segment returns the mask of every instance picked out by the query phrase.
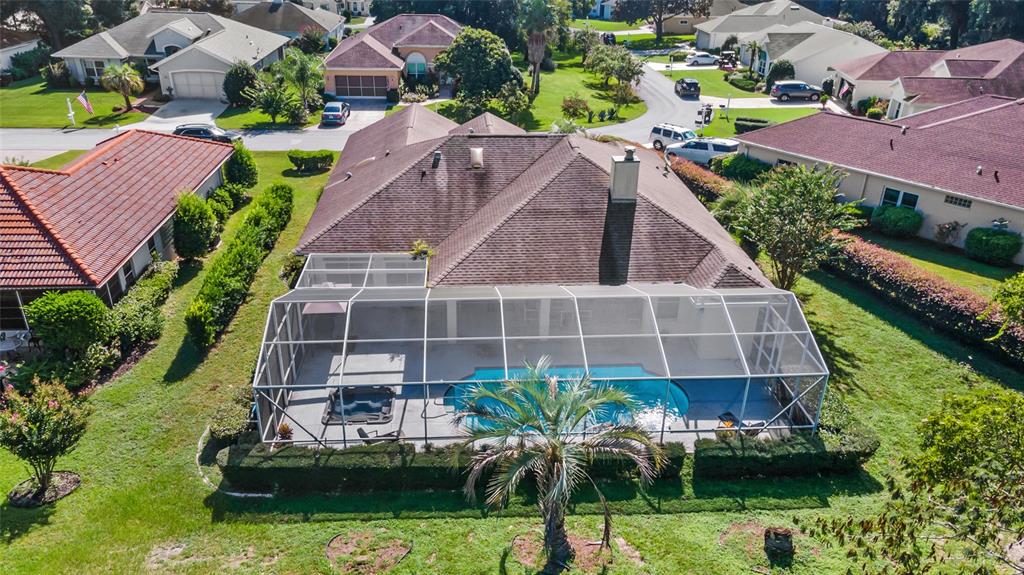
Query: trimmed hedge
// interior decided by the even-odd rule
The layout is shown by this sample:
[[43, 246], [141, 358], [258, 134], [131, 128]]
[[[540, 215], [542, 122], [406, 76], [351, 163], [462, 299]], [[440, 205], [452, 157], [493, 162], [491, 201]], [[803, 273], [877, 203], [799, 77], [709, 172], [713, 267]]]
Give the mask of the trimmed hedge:
[[762, 174], [773, 169], [772, 165], [736, 152], [715, 157], [710, 160], [711, 171], [727, 179], [744, 183], [750, 182]]
[[1001, 266], [1010, 265], [1022, 247], [1022, 238], [1021, 234], [1007, 230], [1003, 230], [991, 228], [975, 228], [970, 231], [965, 240], [965, 253], [973, 259]]
[[698, 198], [706, 204], [711, 203], [728, 191], [731, 185], [727, 180], [700, 166], [690, 161], [677, 158], [671, 162], [671, 169]]
[[267, 256], [280, 234], [291, 218], [293, 190], [290, 186], [278, 183], [262, 193], [246, 215], [235, 236], [224, 250], [212, 263], [197, 294], [186, 312], [185, 319], [190, 337], [196, 345], [202, 348], [209, 347], [224, 330], [247, 295], [251, 284], [263, 259]]
[[173, 235], [175, 250], [179, 256], [185, 259], [195, 259], [207, 253], [213, 240], [216, 229], [217, 219], [215, 213], [203, 198], [191, 193], [186, 193], [179, 197], [174, 218]]
[[880, 205], [873, 209], [871, 220], [871, 225], [884, 235], [900, 238], [909, 238], [917, 235], [923, 223], [923, 215], [912, 208], [887, 205]]
[[[464, 487], [468, 463], [471, 453], [452, 446], [417, 452], [411, 443], [388, 443], [352, 447], [343, 450], [333, 449], [314, 450], [303, 447], [287, 446], [271, 452], [267, 444], [233, 446], [221, 451], [217, 458], [224, 477], [233, 488], [257, 491], [315, 492], [391, 490], [458, 490]], [[620, 461], [605, 460], [596, 462], [591, 467], [591, 477], [618, 479], [632, 477], [632, 467]], [[665, 446], [669, 463], [663, 470], [662, 477], [678, 477], [686, 457], [685, 448], [680, 444], [670, 444]], [[487, 484], [484, 476], [480, 484]]]
[[242, 385], [232, 390], [231, 401], [220, 405], [211, 419], [210, 428], [211, 436], [216, 440], [224, 442], [232, 442], [236, 441], [250, 430], [251, 425], [250, 416], [252, 411], [253, 397], [252, 387]]
[[741, 90], [752, 92], [755, 90], [757, 84], [756, 80], [739, 77], [734, 75], [729, 77], [728, 83]]
[[306, 151], [300, 150], [290, 150], [287, 154], [289, 160], [299, 172], [314, 172], [326, 170], [330, 168], [334, 161], [334, 154], [329, 150]]
[[851, 473], [855, 471], [875, 453], [879, 446], [879, 440], [875, 433], [848, 431], [830, 440], [825, 434], [797, 433], [784, 438], [766, 441], [741, 435], [731, 439], [700, 439], [696, 441], [694, 457], [694, 477], [726, 479]]
[[240, 186], [244, 188], [252, 188], [256, 186], [258, 182], [258, 169], [253, 154], [240, 142], [235, 142], [234, 147], [235, 151], [225, 164], [223, 169], [225, 182], [229, 184]]
[[179, 270], [178, 262], [172, 261], [158, 261], [153, 263], [145, 274], [112, 309], [111, 313], [115, 332], [122, 355], [140, 345], [155, 340], [161, 335], [164, 321], [161, 307], [168, 297]]
[[734, 121], [734, 129], [737, 134], [743, 134], [755, 130], [775, 125], [776, 122], [760, 118], [742, 117], [737, 117]]
[[48, 291], [25, 306], [23, 310], [29, 324], [51, 353], [66, 351], [77, 357], [82, 356], [90, 346], [97, 342], [108, 342], [113, 330], [110, 311], [101, 299], [93, 291], [77, 290], [69, 291]]
[[845, 236], [849, 239], [836, 258], [830, 260], [824, 265], [837, 274], [850, 280], [915, 315], [924, 322], [959, 340], [993, 352], [1019, 366], [1024, 366], [1024, 327], [1012, 325], [996, 340], [987, 340], [1000, 331], [1003, 321], [1002, 313], [996, 308], [984, 318], [980, 317], [989, 309], [989, 300], [974, 291], [948, 281], [936, 274], [926, 271], [899, 254], [852, 236]]

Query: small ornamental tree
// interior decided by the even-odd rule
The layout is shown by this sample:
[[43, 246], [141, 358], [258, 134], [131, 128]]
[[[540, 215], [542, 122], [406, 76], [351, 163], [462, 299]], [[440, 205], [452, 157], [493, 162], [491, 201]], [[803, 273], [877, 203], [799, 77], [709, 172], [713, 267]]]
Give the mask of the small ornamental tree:
[[857, 224], [855, 203], [839, 203], [835, 198], [842, 176], [836, 169], [811, 169], [805, 166], [792, 166], [769, 171], [755, 181], [759, 189], [747, 197], [738, 211], [736, 227], [746, 239], [761, 247], [768, 258], [773, 278], [779, 288], [789, 290], [805, 272], [815, 268], [830, 256], [842, 241], [834, 232], [852, 229]]
[[33, 394], [24, 396], [9, 385], [6, 390], [6, 406], [0, 413], [0, 446], [28, 464], [32, 471], [35, 488], [34, 500], [43, 501], [49, 488], [57, 459], [74, 449], [86, 430], [88, 408], [82, 401], [76, 398], [60, 383], [42, 384], [35, 380]]
[[561, 106], [563, 117], [575, 120], [585, 117], [590, 109], [588, 101], [580, 96], [577, 91], [572, 94], [564, 97]]
[[314, 26], [306, 26], [301, 31], [300, 35], [293, 40], [293, 44], [304, 53], [312, 55], [323, 51], [325, 44], [325, 39], [323, 34]]
[[174, 243], [176, 252], [184, 259], [194, 259], [206, 254], [209, 249], [216, 229], [217, 223], [214, 213], [204, 200], [194, 194], [186, 193], [179, 197], [174, 219]]
[[507, 82], [497, 94], [496, 98], [506, 118], [510, 121], [518, 125], [522, 125], [523, 115], [529, 111], [531, 102], [523, 86], [515, 82]]
[[819, 518], [809, 530], [811, 535], [848, 547], [848, 556], [857, 560], [857, 574], [921, 575], [935, 572], [980, 575], [1024, 572], [1024, 566], [1013, 556], [1024, 531], [1024, 417], [1024, 395], [1012, 390], [989, 387], [945, 398], [940, 410], [924, 420], [920, 426], [921, 453], [904, 459], [901, 466], [904, 479], [888, 478], [888, 496], [880, 511], [867, 517]]
[[109, 341], [112, 331], [110, 311], [100, 298], [90, 291], [74, 290], [63, 292], [48, 292], [24, 306], [24, 311], [29, 324], [49, 349], [54, 352], [66, 352], [79, 358], [95, 342], [105, 343]]
[[793, 64], [788, 60], [782, 59], [774, 62], [771, 67], [767, 75], [766, 82], [766, 89], [770, 90], [774, 83], [781, 80], [792, 79], [795, 77], [795, 70]]
[[237, 61], [226, 72], [223, 84], [223, 89], [226, 97], [231, 105], [237, 107], [247, 106], [251, 104], [250, 99], [243, 94], [249, 88], [257, 88], [259, 81], [258, 73], [252, 65], [243, 61]]
[[131, 96], [142, 92], [144, 88], [144, 82], [139, 73], [134, 67], [129, 64], [123, 64], [121, 65], [112, 65], [105, 68], [100, 81], [101, 84], [106, 90], [118, 93], [124, 98], [124, 107], [123, 112], [128, 113], [131, 109]]
[[257, 85], [248, 87], [243, 90], [242, 95], [250, 101], [251, 105], [271, 118], [272, 124], [277, 124], [278, 117], [283, 116], [296, 100], [295, 96], [289, 92], [288, 87], [282, 78], [272, 78], [268, 79], [261, 79]]
[[224, 178], [229, 185], [239, 186], [250, 189], [256, 186], [258, 182], [258, 169], [254, 158], [251, 152], [240, 141], [234, 144], [235, 151], [231, 158], [225, 163], [224, 170]]
[[511, 83], [518, 87], [523, 87], [523, 76], [514, 65], [504, 41], [493, 33], [483, 29], [468, 27], [462, 29], [450, 46], [436, 56], [434, 66], [438, 73], [444, 74], [457, 80], [458, 84], [458, 99], [486, 101], [496, 97], [507, 84]]

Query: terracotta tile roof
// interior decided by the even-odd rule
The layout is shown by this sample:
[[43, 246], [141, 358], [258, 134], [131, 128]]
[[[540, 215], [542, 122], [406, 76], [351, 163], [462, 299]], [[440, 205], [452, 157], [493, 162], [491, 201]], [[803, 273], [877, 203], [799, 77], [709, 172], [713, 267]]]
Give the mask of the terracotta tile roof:
[[[1015, 100], [991, 96], [955, 104], [906, 118], [907, 133], [902, 133], [904, 119], [889, 123], [829, 113], [821, 113], [741, 135], [737, 139], [751, 146], [762, 146], [853, 169], [867, 171], [965, 196], [1024, 209], [1024, 168], [1020, 165], [1024, 154], [1024, 99]], [[984, 169], [980, 176], [975, 172], [978, 165]], [[998, 181], [993, 177], [996, 170], [1000, 173]]]
[[[771, 285], [746, 255], [678, 179], [664, 171], [660, 157], [652, 151], [637, 150], [641, 165], [637, 203], [610, 203], [608, 193], [611, 156], [623, 154], [622, 145], [601, 143], [581, 137], [514, 132], [489, 118], [477, 118], [456, 129], [433, 129], [434, 137], [391, 149], [389, 154], [355, 162], [349, 169], [336, 167], [298, 247], [301, 253], [332, 253], [406, 250], [414, 239], [422, 239], [436, 248], [428, 282], [432, 285], [534, 283], [621, 283], [627, 281], [683, 281], [699, 287]], [[482, 148], [484, 168], [470, 168], [470, 148]], [[388, 118], [409, 114], [426, 123], [431, 111], [406, 109]], [[467, 133], [469, 125], [500, 127], [503, 131]], [[354, 141], [362, 141], [359, 132], [347, 143], [343, 159]], [[435, 152], [441, 153], [435, 169]]]
[[0, 250], [0, 287], [51, 287], [101, 285], [114, 274], [126, 259], [172, 215], [179, 193], [197, 188], [231, 156], [231, 145], [138, 130], [131, 130], [108, 140], [60, 171], [11, 166], [0, 167], [0, 236], [5, 240]]
[[402, 69], [404, 61], [391, 51], [400, 43], [404, 46], [448, 46], [463, 26], [449, 18], [438, 14], [401, 14], [368, 28], [364, 32], [347, 37], [335, 47], [325, 60], [326, 69], [369, 68]]

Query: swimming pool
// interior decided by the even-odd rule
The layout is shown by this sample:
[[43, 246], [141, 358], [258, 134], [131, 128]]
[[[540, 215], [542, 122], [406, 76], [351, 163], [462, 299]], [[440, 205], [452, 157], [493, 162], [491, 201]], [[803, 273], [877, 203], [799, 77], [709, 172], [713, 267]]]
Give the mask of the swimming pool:
[[[590, 371], [595, 384], [605, 384], [628, 391], [637, 403], [640, 411], [645, 412], [660, 410], [665, 403], [666, 393], [666, 379], [650, 379], [653, 375], [638, 365], [598, 366]], [[690, 398], [680, 382], [668, 380], [668, 403], [667, 416], [682, 417], [688, 412]], [[473, 385], [456, 385], [449, 388], [445, 396], [445, 404], [457, 410], [462, 410]], [[504, 370], [500, 368], [479, 368], [465, 381], [504, 380]], [[548, 369], [547, 373], [561, 380], [579, 379], [584, 373], [583, 367], [561, 367]], [[598, 423], [627, 421], [625, 410], [617, 409], [598, 415]], [[526, 368], [509, 368], [509, 377], [513, 379], [526, 376]], [[500, 381], [493, 383], [481, 383], [477, 385], [497, 387], [501, 385]], [[609, 381], [603, 378], [637, 378], [633, 379]]]

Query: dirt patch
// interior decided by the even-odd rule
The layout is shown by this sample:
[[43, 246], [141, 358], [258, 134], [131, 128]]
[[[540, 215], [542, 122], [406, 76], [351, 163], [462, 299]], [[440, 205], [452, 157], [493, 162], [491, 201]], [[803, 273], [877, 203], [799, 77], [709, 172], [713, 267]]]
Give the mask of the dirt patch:
[[628, 543], [625, 539], [620, 536], [614, 537], [615, 546], [623, 555], [638, 566], [642, 566], [644, 563], [641, 555], [637, 549]]
[[[574, 571], [585, 573], [600, 573], [607, 565], [611, 564], [613, 559], [611, 551], [601, 547], [599, 539], [590, 539], [570, 532], [568, 536], [570, 544], [574, 551], [575, 555], [572, 565]], [[516, 561], [526, 567], [539, 569], [543, 567], [545, 560], [543, 549], [543, 537], [540, 531], [533, 531], [518, 535], [512, 540], [512, 554]], [[615, 542], [617, 547], [631, 560], [636, 561], [638, 565], [643, 563], [638, 552], [621, 538], [617, 538]], [[623, 549], [629, 548], [635, 555], [635, 559]]]
[[[718, 540], [719, 546], [740, 550], [751, 562], [760, 562], [767, 565], [767, 557], [765, 552], [764, 537], [765, 525], [757, 521], [746, 521], [732, 524], [719, 534]], [[820, 555], [820, 549], [811, 545], [810, 541], [800, 530], [792, 529], [795, 552], [808, 552], [816, 556]]]
[[145, 562], [146, 572], [154, 572], [165, 571], [169, 568], [173, 568], [185, 565], [197, 561], [197, 557], [185, 556], [186, 545], [178, 541], [172, 541], [160, 544], [153, 547], [147, 556]]
[[331, 539], [327, 546], [326, 553], [328, 559], [343, 575], [369, 575], [386, 572], [395, 566], [411, 552], [412, 545], [400, 539], [378, 536], [366, 531], [362, 531], [346, 534], [340, 534]]
[[79, 474], [67, 471], [57, 471], [52, 474], [50, 484], [45, 493], [40, 493], [33, 477], [16, 485], [8, 494], [8, 500], [13, 507], [36, 507], [52, 503], [72, 493], [82, 483]]
[[1007, 557], [1010, 562], [1024, 567], [1024, 538], [1007, 547]]

